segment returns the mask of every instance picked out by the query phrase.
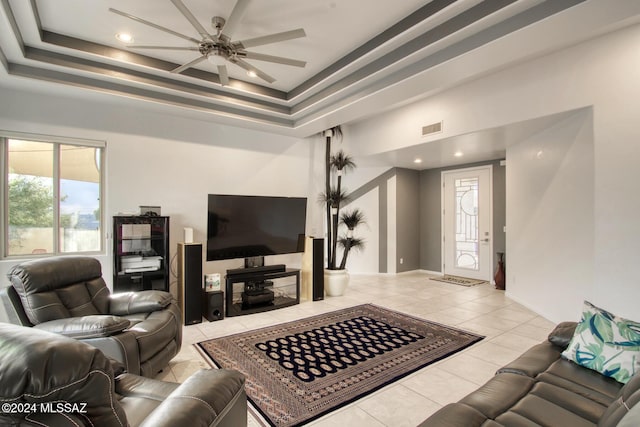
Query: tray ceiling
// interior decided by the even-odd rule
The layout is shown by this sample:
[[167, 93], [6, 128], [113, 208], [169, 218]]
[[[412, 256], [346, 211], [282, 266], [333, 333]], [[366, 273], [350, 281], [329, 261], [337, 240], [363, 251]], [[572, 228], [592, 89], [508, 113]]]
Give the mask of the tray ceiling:
[[[7, 85], [19, 78], [33, 79], [142, 101], [169, 105], [204, 114], [213, 120], [224, 118], [238, 124], [263, 126], [272, 131], [306, 136], [324, 128], [372, 113], [371, 107], [362, 108], [368, 98], [393, 91], [398, 86], [469, 53], [582, 4], [586, 0], [434, 0], [430, 1], [406, 0], [389, 5], [387, 1], [357, 0], [251, 0], [234, 33], [233, 40], [244, 40], [303, 27], [307, 36], [247, 49], [257, 53], [292, 58], [307, 62], [304, 68], [247, 59], [252, 64], [276, 79], [272, 84], [248, 76], [245, 69], [228, 63], [229, 84], [221, 85], [215, 61], [204, 61], [178, 74], [169, 71], [198, 57], [198, 52], [129, 48], [114, 36], [119, 33], [130, 33], [138, 45], [191, 46], [186, 40], [110, 11], [116, 9], [193, 38], [200, 39], [198, 32], [170, 0], [30, 0], [0, 0], [0, 59], [6, 73], [0, 73], [0, 84]], [[228, 19], [236, 0], [182, 0], [202, 26], [214, 33], [210, 18], [218, 16]], [[509, 62], [511, 58], [501, 58], [496, 67]]]

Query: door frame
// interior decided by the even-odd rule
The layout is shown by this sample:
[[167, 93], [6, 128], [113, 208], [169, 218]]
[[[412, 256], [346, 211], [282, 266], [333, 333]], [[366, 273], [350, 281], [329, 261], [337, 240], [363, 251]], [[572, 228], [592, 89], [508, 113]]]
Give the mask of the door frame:
[[491, 260], [491, 266], [487, 273], [488, 277], [483, 278], [493, 284], [493, 242], [494, 238], [493, 221], [493, 164], [488, 164], [484, 165], [455, 169], [448, 169], [441, 172], [441, 186], [440, 184], [441, 195], [441, 271], [444, 276], [445, 272], [445, 217], [446, 213], [445, 208], [445, 193], [444, 189], [445, 181], [445, 177], [447, 174], [464, 172], [471, 172], [477, 170], [488, 170], [489, 174], [489, 252]]

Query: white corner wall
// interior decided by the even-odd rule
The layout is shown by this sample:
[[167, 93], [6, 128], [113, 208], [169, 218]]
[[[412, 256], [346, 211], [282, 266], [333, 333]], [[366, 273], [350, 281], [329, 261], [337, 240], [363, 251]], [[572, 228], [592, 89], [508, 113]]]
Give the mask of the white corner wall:
[[[546, 56], [517, 65], [446, 91], [424, 100], [349, 126], [349, 139], [352, 152], [357, 158], [419, 143], [418, 131], [423, 124], [443, 120], [446, 125], [439, 139], [502, 126], [563, 112], [591, 109], [593, 115], [591, 128], [585, 117], [530, 140], [529, 144], [544, 143], [545, 147], [566, 150], [565, 156], [537, 171], [533, 164], [522, 169], [512, 167], [510, 156], [523, 163], [527, 141], [507, 150], [508, 177], [506, 256], [507, 278], [516, 277], [516, 284], [507, 282], [507, 294], [554, 321], [577, 319], [579, 306], [584, 299], [623, 316], [638, 320], [637, 302], [640, 298], [638, 251], [640, 199], [637, 195], [637, 183], [640, 179], [640, 127], [638, 121], [640, 106], [640, 54], [640, 26], [634, 25]], [[525, 205], [536, 209], [535, 226], [542, 241], [553, 242], [553, 232], [562, 231], [567, 238], [559, 247], [556, 242], [543, 253], [526, 229], [512, 230], [509, 224], [526, 224], [533, 214], [514, 208], [512, 199], [516, 182], [528, 189], [527, 181], [537, 177], [539, 173], [551, 173], [553, 177], [543, 177], [548, 182], [530, 189], [535, 192]], [[562, 194], [569, 198], [576, 195], [574, 185], [586, 185], [579, 193], [580, 209], [568, 209]], [[593, 168], [586, 167], [592, 154]], [[531, 276], [533, 268], [538, 268], [535, 279]], [[587, 146], [592, 132], [592, 147]], [[537, 206], [536, 201], [544, 202], [545, 206]], [[583, 159], [569, 159], [576, 155]]]
[[581, 309], [581, 298], [592, 299], [594, 282], [594, 157], [591, 109], [587, 109], [528, 139], [515, 143], [507, 149], [506, 183], [507, 255], [506, 281], [509, 295], [523, 304], [532, 308], [545, 317], [558, 320], [577, 312]]
[[[175, 254], [176, 244], [183, 240], [183, 227], [194, 228], [194, 241], [206, 243], [207, 211], [207, 194], [212, 193], [309, 197], [308, 212], [312, 217], [317, 195], [309, 195], [309, 185], [313, 175], [311, 147], [308, 140], [283, 136], [130, 108], [124, 110], [108, 103], [91, 102], [62, 97], [47, 96], [0, 88], [0, 129], [11, 131], [106, 141], [105, 224], [105, 253], [96, 257], [101, 261], [105, 280], [111, 285], [112, 267], [112, 216], [120, 212], [138, 212], [140, 205], [161, 205], [162, 214], [170, 216], [170, 236], [171, 254]], [[228, 268], [238, 267], [238, 262], [204, 262], [204, 272], [223, 272]], [[7, 286], [6, 273], [18, 260], [0, 260], [0, 287]], [[279, 256], [271, 263], [282, 262], [293, 266], [300, 265], [301, 255]]]

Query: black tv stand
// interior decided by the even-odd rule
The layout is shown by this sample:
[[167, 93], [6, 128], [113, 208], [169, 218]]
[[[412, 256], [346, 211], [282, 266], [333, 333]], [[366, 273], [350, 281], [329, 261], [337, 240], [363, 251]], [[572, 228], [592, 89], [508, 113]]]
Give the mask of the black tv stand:
[[225, 280], [226, 314], [229, 317], [272, 310], [298, 304], [300, 292], [300, 269], [288, 269], [283, 265], [267, 266], [228, 270]]
[[260, 266], [253, 267], [233, 269], [227, 270], [226, 276], [235, 278], [239, 276], [247, 277], [251, 277], [257, 274], [273, 273], [282, 272], [286, 271], [286, 265], [282, 264], [276, 264], [272, 265]]

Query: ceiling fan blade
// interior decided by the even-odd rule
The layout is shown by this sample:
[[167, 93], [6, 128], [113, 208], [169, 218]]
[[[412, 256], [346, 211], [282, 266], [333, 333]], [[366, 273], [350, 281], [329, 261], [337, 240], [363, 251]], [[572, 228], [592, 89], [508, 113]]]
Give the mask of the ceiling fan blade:
[[226, 65], [219, 65], [217, 66], [220, 82], [222, 86], [227, 86], [229, 83], [229, 78], [227, 69]]
[[231, 40], [236, 29], [250, 2], [250, 0], [237, 0], [235, 5], [225, 24], [222, 29], [222, 34]]
[[276, 56], [268, 55], [259, 53], [251, 52], [243, 52], [244, 56], [249, 59], [251, 59], [288, 65], [304, 68], [307, 62], [298, 60]]
[[169, 50], [192, 51], [199, 51], [199, 47], [193, 46], [195, 47], [179, 47], [163, 46], [141, 45], [127, 45], [126, 48], [133, 49], [146, 49]]
[[194, 60], [180, 66], [172, 70], [171, 69], [171, 73], [180, 73], [188, 68], [189, 68], [207, 59], [207, 56], [204, 55], [199, 57]]
[[243, 60], [236, 57], [237, 58], [230, 58], [230, 61], [236, 64], [247, 71], [255, 72], [256, 76], [269, 83], [272, 83], [276, 81], [275, 79], [262, 71]]
[[175, 6], [184, 16], [191, 24], [201, 36], [204, 39], [212, 39], [212, 37], [207, 31], [199, 22], [191, 12], [184, 4], [181, 0], [171, 0]]
[[269, 44], [303, 37], [307, 37], [303, 28], [297, 29], [254, 38], [241, 41], [234, 42], [233, 45], [239, 48], [247, 48]]
[[154, 28], [168, 33], [173, 35], [195, 43], [200, 43], [200, 40], [187, 36], [164, 27], [143, 19], [127, 13], [117, 10], [118, 9], [109, 8], [110, 13], [111, 12], [127, 18]]

